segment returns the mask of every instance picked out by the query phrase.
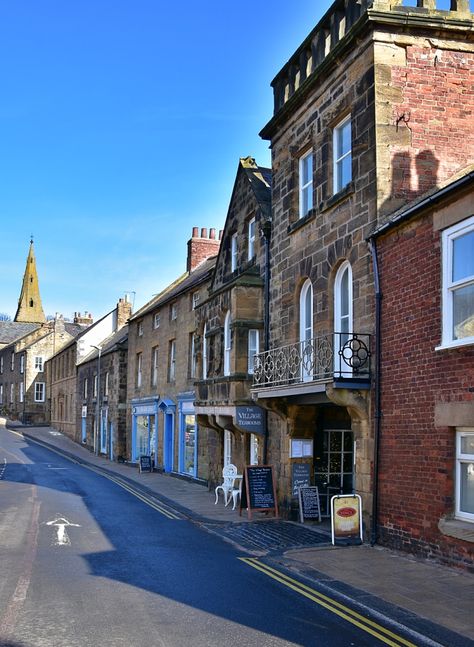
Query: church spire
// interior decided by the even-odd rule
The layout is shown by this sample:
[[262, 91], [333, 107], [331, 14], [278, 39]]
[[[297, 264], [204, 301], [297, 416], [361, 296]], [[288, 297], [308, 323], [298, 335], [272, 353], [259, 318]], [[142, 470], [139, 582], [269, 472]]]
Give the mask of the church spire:
[[41, 301], [33, 244], [33, 237], [31, 237], [30, 244], [19, 302], [14, 322], [43, 323], [46, 321]]

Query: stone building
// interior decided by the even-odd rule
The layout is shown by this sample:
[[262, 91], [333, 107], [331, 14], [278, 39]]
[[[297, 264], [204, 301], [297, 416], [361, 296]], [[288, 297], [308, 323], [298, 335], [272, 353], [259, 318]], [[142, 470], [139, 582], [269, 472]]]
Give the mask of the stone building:
[[283, 513], [290, 514], [296, 503], [292, 480], [296, 463], [306, 463], [310, 481], [319, 487], [323, 514], [328, 515], [331, 495], [356, 491], [362, 498], [366, 533], [371, 528], [373, 501], [374, 420], [372, 406], [373, 341], [375, 296], [371, 254], [366, 239], [397, 208], [446, 180], [474, 158], [473, 106], [473, 22], [467, 1], [451, 2], [451, 11], [436, 11], [432, 1], [420, 0], [417, 7], [402, 6], [402, 1], [339, 0], [334, 3], [274, 79], [274, 114], [260, 135], [271, 142], [273, 171], [269, 350], [258, 355], [252, 392], [258, 403], [269, 411], [269, 461], [277, 467], [279, 500]]
[[256, 165], [254, 158], [240, 159], [217, 260], [209, 287], [209, 293], [196, 310], [200, 350], [197, 376], [195, 409], [200, 424], [208, 429], [209, 459], [209, 481], [214, 484], [222, 481], [222, 467], [230, 463], [236, 465], [241, 474], [245, 465], [262, 462], [264, 451], [264, 411], [255, 405], [250, 396], [254, 356], [263, 346], [264, 321], [265, 247], [262, 243], [261, 232], [271, 219], [271, 170]]
[[42, 424], [49, 421], [49, 385], [46, 377], [45, 364], [52, 354], [69, 342], [83, 329], [76, 323], [65, 322], [59, 315], [54, 320], [46, 321], [41, 300], [33, 241], [31, 240], [16, 314], [13, 322], [0, 322], [0, 408], [8, 417], [20, 420], [26, 424]]
[[379, 300], [378, 333], [381, 348], [380, 379], [376, 384], [378, 413], [379, 459], [376, 482], [378, 506], [377, 532], [383, 543], [427, 557], [433, 557], [455, 565], [474, 567], [474, 172], [472, 164], [469, 171], [400, 210], [374, 232], [372, 242], [378, 258]]
[[[51, 425], [78, 443], [82, 441], [82, 426], [78, 424], [78, 399], [77, 366], [83, 360], [106, 339], [125, 325], [131, 312], [131, 304], [125, 299], [119, 299], [116, 307], [96, 322], [90, 324], [77, 337], [58, 352], [47, 362], [47, 370], [50, 389]], [[91, 320], [90, 315], [82, 317], [76, 312], [75, 321]], [[96, 439], [98, 435], [94, 428], [92, 435]]]
[[195, 312], [197, 306], [206, 296], [220, 242], [212, 228], [208, 234], [204, 227], [201, 232], [195, 227], [188, 245], [187, 270], [182, 276], [134, 314], [129, 323], [127, 397], [128, 405], [127, 459], [137, 463], [141, 455], [151, 456], [155, 467], [169, 473], [177, 473], [193, 478], [208, 480], [207, 439], [196, 421], [194, 405], [194, 382], [197, 372], [197, 346]]
[[77, 366], [76, 423], [76, 438], [80, 438], [81, 442], [92, 450], [107, 457], [111, 460], [123, 460], [126, 452], [127, 353], [128, 349], [128, 323], [120, 327], [91, 351]]

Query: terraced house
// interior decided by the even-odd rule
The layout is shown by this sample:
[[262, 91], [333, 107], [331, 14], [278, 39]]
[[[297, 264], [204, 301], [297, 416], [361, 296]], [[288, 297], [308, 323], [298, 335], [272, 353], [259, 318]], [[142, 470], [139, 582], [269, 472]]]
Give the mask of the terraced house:
[[220, 243], [215, 230], [194, 227], [188, 245], [186, 270], [177, 280], [135, 313], [129, 320], [127, 395], [127, 459], [135, 463], [139, 462], [140, 456], [151, 456], [153, 466], [165, 472], [208, 481], [207, 437], [197, 423], [194, 405], [195, 396], [194, 383], [197, 374], [198, 348], [196, 333], [195, 309], [206, 296]]
[[[377, 290], [373, 270], [376, 260], [367, 239], [394, 211], [447, 181], [474, 160], [473, 101], [473, 20], [467, 0], [452, 1], [449, 11], [437, 11], [433, 0], [420, 0], [415, 8], [400, 1], [337, 0], [273, 80], [274, 114], [260, 134], [272, 144], [272, 232], [270, 250], [270, 304], [269, 349], [258, 354], [252, 390], [257, 403], [268, 410], [269, 460], [277, 467], [280, 507], [289, 515], [296, 504], [291, 478], [297, 463], [307, 464], [311, 482], [319, 487], [324, 515], [328, 515], [331, 495], [356, 491], [362, 496], [366, 535], [385, 540], [401, 531], [396, 519], [386, 521], [384, 532], [380, 533], [377, 494], [377, 417], [383, 414], [374, 399], [380, 354], [374, 341]], [[422, 534], [416, 538], [427, 547], [431, 538]], [[413, 525], [405, 524], [404, 533], [415, 532]], [[410, 337], [400, 352], [409, 353]], [[427, 451], [414, 445], [413, 451]]]

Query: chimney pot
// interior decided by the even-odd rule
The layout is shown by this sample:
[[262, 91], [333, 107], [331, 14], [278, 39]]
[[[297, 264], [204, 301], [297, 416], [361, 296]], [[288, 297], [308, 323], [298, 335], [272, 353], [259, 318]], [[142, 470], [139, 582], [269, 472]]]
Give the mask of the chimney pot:
[[216, 232], [215, 228], [212, 228], [210, 229], [209, 238], [213, 240], [215, 239], [215, 230]]
[[199, 237], [199, 228], [197, 227], [193, 227], [192, 232], [192, 237], [195, 238]]
[[220, 230], [219, 233], [219, 240], [221, 240], [223, 235], [223, 230]]
[[207, 228], [202, 228], [201, 231], [201, 238], [203, 238], [207, 239], [208, 235], [207, 237]]

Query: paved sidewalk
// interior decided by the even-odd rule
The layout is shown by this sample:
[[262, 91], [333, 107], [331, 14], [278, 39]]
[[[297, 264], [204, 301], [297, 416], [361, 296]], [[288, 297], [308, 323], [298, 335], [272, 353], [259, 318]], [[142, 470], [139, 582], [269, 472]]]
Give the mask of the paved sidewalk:
[[[249, 523], [247, 517], [222, 504], [214, 505], [215, 496], [199, 483], [159, 473], [140, 473], [136, 467], [126, 464], [113, 463], [92, 453], [49, 427], [26, 427], [12, 425], [27, 437], [44, 443], [79, 460], [121, 476], [132, 481], [195, 522], [248, 551], [252, 551], [252, 542], [247, 537], [253, 538], [253, 552], [278, 565], [282, 566], [313, 580], [333, 591], [337, 591], [384, 613], [383, 603], [397, 607], [401, 618], [416, 615], [462, 636], [461, 641], [445, 637], [440, 643], [450, 647], [454, 645], [474, 645], [474, 576], [430, 562], [413, 558], [383, 548], [367, 546], [335, 548], [330, 545], [328, 535], [296, 523], [264, 520]], [[385, 612], [393, 615], [393, 608], [386, 607]], [[309, 547], [294, 549], [298, 543]], [[273, 537], [273, 543], [267, 541], [268, 533]]]

